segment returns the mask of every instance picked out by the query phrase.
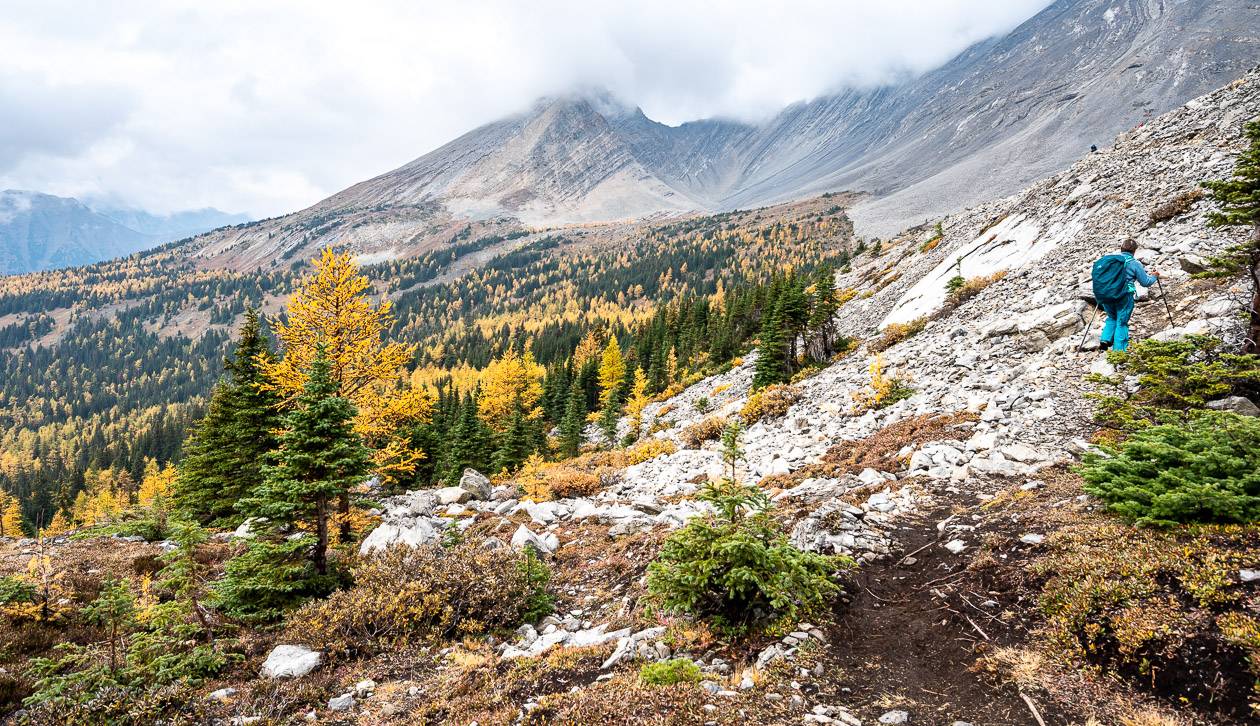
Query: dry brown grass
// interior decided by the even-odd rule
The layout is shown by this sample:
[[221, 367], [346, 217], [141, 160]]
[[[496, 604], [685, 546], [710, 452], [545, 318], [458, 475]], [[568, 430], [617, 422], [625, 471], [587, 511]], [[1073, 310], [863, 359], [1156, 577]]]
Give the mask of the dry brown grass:
[[706, 442], [720, 437], [728, 422], [724, 417], [712, 416], [684, 428], [680, 433], [680, 437], [686, 447], [694, 449], [699, 448]]
[[893, 323], [885, 327], [880, 337], [868, 342], [868, 349], [872, 352], [882, 352], [901, 342], [910, 338], [923, 331], [929, 321], [929, 317], [923, 316], [905, 323]]
[[1150, 213], [1149, 218], [1151, 226], [1172, 219], [1190, 210], [1196, 202], [1203, 198], [1204, 194], [1203, 190], [1195, 188], [1178, 194], [1157, 206]]

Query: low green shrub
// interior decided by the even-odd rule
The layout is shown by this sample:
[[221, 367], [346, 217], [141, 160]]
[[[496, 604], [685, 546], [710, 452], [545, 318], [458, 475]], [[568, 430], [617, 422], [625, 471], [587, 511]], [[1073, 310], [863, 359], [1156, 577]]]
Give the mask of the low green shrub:
[[[1126, 351], [1111, 351], [1107, 359], [1117, 368], [1114, 376], [1091, 375], [1089, 380], [1104, 387], [1103, 392], [1086, 394], [1097, 402], [1096, 421], [1110, 428], [1128, 433], [1157, 424], [1183, 422], [1195, 411], [1203, 408], [1208, 401], [1233, 394], [1248, 395], [1260, 389], [1260, 356], [1228, 353], [1220, 340], [1210, 336], [1194, 335], [1172, 341], [1142, 340]], [[1125, 380], [1136, 376], [1137, 389], [1133, 390]]]
[[9, 576], [0, 577], [0, 606], [22, 603], [29, 603], [35, 601], [36, 591], [33, 585], [17, 577]]
[[693, 661], [683, 658], [680, 658], [645, 664], [640, 668], [640, 679], [645, 683], [653, 685], [674, 685], [680, 683], [697, 683], [701, 678], [701, 670]]
[[663, 609], [709, 619], [717, 630], [732, 635], [789, 624], [818, 610], [841, 591], [836, 576], [839, 569], [853, 564], [846, 558], [824, 556], [795, 548], [768, 512], [769, 500], [763, 491], [728, 480], [707, 485], [698, 498], [715, 506], [718, 514], [694, 518], [666, 540], [657, 560], [649, 565], [647, 583], [650, 600]]
[[1121, 443], [1087, 455], [1081, 468], [1086, 491], [1108, 502], [1110, 510], [1141, 525], [1167, 525], [1192, 522], [1241, 523], [1260, 521], [1260, 419], [1224, 412], [1199, 412], [1184, 422], [1157, 425], [1140, 430]]
[[57, 645], [51, 656], [32, 659], [26, 675], [34, 681], [33, 692], [23, 701], [27, 707], [42, 707], [52, 713], [68, 713], [112, 693], [121, 698], [146, 699], [157, 689], [166, 686], [198, 686], [233, 661], [236, 657], [188, 638], [188, 630], [173, 623], [159, 611], [162, 605], [140, 606], [128, 580], [104, 580], [99, 596], [81, 612], [86, 624], [94, 626], [103, 639], [85, 644], [67, 642]]

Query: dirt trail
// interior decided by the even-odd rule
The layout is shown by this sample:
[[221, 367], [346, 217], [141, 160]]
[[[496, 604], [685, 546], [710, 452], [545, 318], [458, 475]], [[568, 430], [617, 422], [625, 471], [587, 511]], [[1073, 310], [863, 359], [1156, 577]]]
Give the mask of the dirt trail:
[[[1007, 623], [998, 618], [1004, 594], [995, 590], [977, 590], [977, 579], [966, 568], [979, 543], [970, 533], [942, 535], [936, 525], [953, 514], [952, 523], [969, 523], [978, 501], [973, 497], [943, 492], [932, 508], [904, 520], [895, 534], [901, 551], [885, 561], [863, 567], [857, 576], [854, 602], [837, 627], [838, 638], [829, 659], [836, 668], [833, 684], [846, 704], [864, 719], [872, 721], [890, 709], [907, 710], [914, 724], [953, 724], [956, 720], [980, 726], [1023, 726], [1037, 722], [1015, 685], [993, 683], [974, 667], [978, 658], [995, 647], [1023, 639], [1017, 622]], [[1033, 701], [1047, 726], [1070, 722]], [[967, 550], [957, 556], [942, 546], [956, 536], [968, 541]]]

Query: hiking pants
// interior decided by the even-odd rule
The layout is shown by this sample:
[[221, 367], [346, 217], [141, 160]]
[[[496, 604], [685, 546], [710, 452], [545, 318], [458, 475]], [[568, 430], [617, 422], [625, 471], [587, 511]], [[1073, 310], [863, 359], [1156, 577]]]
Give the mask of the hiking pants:
[[1123, 351], [1127, 349], [1129, 337], [1129, 323], [1134, 307], [1134, 296], [1130, 294], [1118, 300], [1098, 300], [1098, 304], [1106, 314], [1106, 321], [1102, 330], [1100, 338], [1101, 343], [1111, 343], [1114, 350]]

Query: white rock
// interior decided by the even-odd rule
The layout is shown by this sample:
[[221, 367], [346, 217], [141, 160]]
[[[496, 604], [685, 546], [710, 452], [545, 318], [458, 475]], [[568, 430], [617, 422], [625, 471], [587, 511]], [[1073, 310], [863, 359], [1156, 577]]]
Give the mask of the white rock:
[[966, 549], [966, 544], [963, 540], [955, 539], [946, 543], [944, 546], [948, 551], [955, 555], [960, 554]]
[[779, 458], [775, 458], [770, 463], [769, 467], [766, 472], [767, 476], [785, 475], [790, 474], [791, 470], [789, 463], [785, 459]]
[[491, 499], [494, 493], [493, 487], [489, 479], [476, 470], [469, 468], [464, 470], [458, 485], [461, 489], [468, 491], [473, 499], [487, 500]]
[[320, 665], [322, 661], [322, 653], [318, 651], [313, 651], [303, 646], [286, 644], [277, 646], [271, 650], [262, 666], [261, 675], [268, 678], [300, 677], [310, 672]]
[[1208, 402], [1205, 407], [1213, 410], [1222, 411], [1229, 411], [1240, 415], [1253, 417], [1260, 416], [1260, 407], [1250, 400], [1241, 396], [1230, 396], [1225, 398]]
[[880, 724], [890, 725], [905, 724], [909, 723], [910, 714], [903, 710], [892, 710], [885, 713], [877, 719]]
[[228, 687], [216, 690], [207, 695], [207, 699], [222, 702], [227, 701], [232, 696], [237, 693], [237, 689]]
[[346, 711], [352, 709], [355, 704], [355, 699], [352, 693], [345, 693], [340, 696], [330, 699], [328, 703], [329, 710], [334, 711]]
[[1001, 447], [1000, 451], [1005, 458], [1026, 463], [1030, 463], [1045, 460], [1047, 457], [1031, 447], [1020, 443], [1013, 444]]
[[[533, 532], [522, 523], [515, 532], [511, 540], [512, 547], [519, 549], [523, 548], [527, 545], [532, 545], [541, 553], [546, 554], [550, 554], [554, 552], [555, 547], [549, 546], [547, 541]], [[549, 533], [549, 537], [554, 539], [555, 535]]]
[[471, 492], [457, 486], [440, 488], [435, 491], [439, 503], [443, 505], [448, 505], [454, 503], [463, 503], [468, 501], [471, 497]]
[[1239, 569], [1239, 577], [1241, 582], [1248, 583], [1260, 580], [1260, 570], [1252, 569]]
[[404, 521], [398, 524], [383, 524], [374, 529], [363, 541], [360, 546], [360, 553], [365, 555], [378, 550], [382, 550], [395, 543], [400, 543], [414, 548], [436, 542], [441, 538], [442, 524], [433, 520], [424, 518], [418, 518]]
[[1023, 543], [1033, 545], [1038, 545], [1045, 541], [1044, 535], [1035, 533], [1029, 533], [1021, 536], [1019, 540]]
[[371, 679], [365, 679], [355, 684], [355, 692], [359, 698], [363, 698], [368, 696], [375, 690], [377, 683]]
[[266, 518], [258, 518], [250, 517], [243, 521], [232, 533], [232, 538], [245, 539], [249, 539], [255, 537], [255, 526], [267, 522]]

